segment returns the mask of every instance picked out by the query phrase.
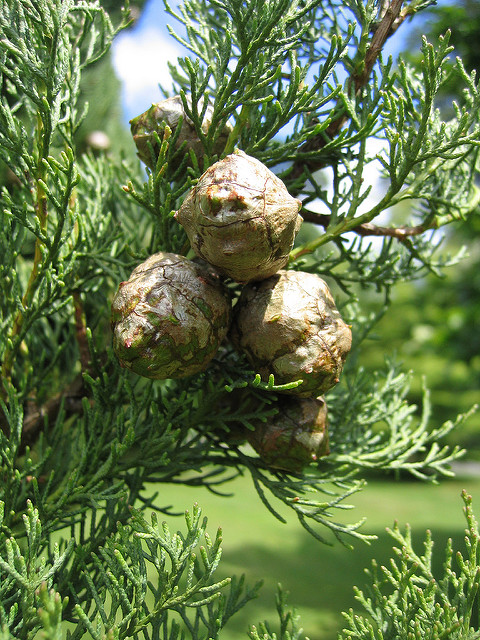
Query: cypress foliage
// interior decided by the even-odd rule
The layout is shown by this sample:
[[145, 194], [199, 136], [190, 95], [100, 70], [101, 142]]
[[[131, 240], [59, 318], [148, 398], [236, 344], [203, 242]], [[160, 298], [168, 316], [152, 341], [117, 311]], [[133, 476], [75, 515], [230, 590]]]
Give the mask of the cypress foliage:
[[[178, 9], [165, 5], [176, 26], [170, 30], [187, 52], [171, 69], [173, 94], [177, 94], [203, 148], [203, 154], [185, 153], [178, 163], [177, 131], [164, 127], [154, 167], [144, 172], [132, 150], [130, 157], [88, 149], [79, 133], [89, 108], [82, 93], [82, 76], [104, 61], [115, 34], [128, 25], [128, 10], [112, 17], [94, 0], [0, 0], [0, 159], [4, 166], [0, 216], [0, 344], [2, 385], [0, 391], [0, 631], [3, 638], [194, 638], [218, 638], [228, 619], [256, 595], [259, 585], [247, 587], [241, 578], [214, 580], [221, 553], [221, 531], [211, 536], [198, 506], [187, 512], [182, 532], [172, 533], [158, 516], [169, 511], [168, 482], [216, 489], [237, 475], [248, 473], [265, 507], [282, 521], [285, 508], [316, 540], [346, 544], [371, 539], [361, 520], [346, 525], [341, 517], [349, 496], [365, 485], [365, 472], [400, 473], [431, 482], [450, 473], [450, 463], [464, 454], [460, 448], [443, 446], [442, 439], [466, 419], [431, 425], [427, 389], [420, 410], [406, 401], [410, 376], [388, 359], [383, 370], [367, 375], [361, 365], [367, 337], [386, 309], [394, 283], [438, 272], [462, 257], [442, 255], [437, 228], [460, 223], [478, 211], [480, 192], [475, 182], [480, 144], [480, 91], [476, 78], [457, 59], [454, 74], [463, 81], [461, 105], [453, 105], [453, 118], [443, 121], [434, 101], [448, 75], [449, 34], [423, 43], [421, 72], [404, 62], [381, 58], [384, 44], [405, 20], [430, 6], [430, 1], [317, 0], [186, 0]], [[159, 250], [193, 256], [185, 233], [173, 215], [204, 170], [237, 148], [258, 159], [280, 176], [292, 196], [301, 200], [304, 225], [289, 256], [288, 268], [324, 276], [331, 286], [343, 318], [352, 326], [353, 346], [339, 383], [327, 394], [330, 454], [294, 473], [269, 466], [237, 437], [278, 414], [280, 395], [298, 386], [298, 381], [283, 386], [263, 377], [226, 341], [203, 374], [158, 382], [122, 370], [111, 347], [110, 306], [116, 289], [138, 264]], [[397, 595], [373, 599], [358, 595], [374, 622], [360, 622], [347, 613], [348, 638], [389, 638], [389, 619], [398, 638], [423, 637], [423, 623], [408, 631], [409, 616], [435, 616], [434, 637], [478, 637], [468, 630], [477, 581], [476, 528], [468, 498], [469, 556], [458, 576], [450, 572], [450, 554], [443, 583], [431, 586], [427, 553], [418, 559], [419, 579], [409, 565], [408, 537], [395, 530], [392, 536], [407, 550], [383, 577], [374, 576], [375, 595], [386, 580]], [[280, 591], [277, 599], [283, 639], [300, 637], [301, 632]], [[378, 216], [401, 203], [409, 203], [410, 221], [399, 226], [393, 212], [388, 226], [379, 225]], [[385, 179], [385, 192], [374, 199], [368, 179], [379, 162]], [[374, 315], [362, 311], [362, 295], [380, 294], [381, 310]], [[253, 638], [275, 638], [266, 623], [250, 630]], [[228, 122], [231, 126], [222, 153], [217, 150]], [[227, 285], [235, 300], [242, 286], [231, 281]], [[368, 235], [384, 239], [378, 251], [369, 243]], [[211, 110], [208, 131], [201, 126], [209, 103]], [[159, 493], [147, 499], [147, 490], [155, 482]]]

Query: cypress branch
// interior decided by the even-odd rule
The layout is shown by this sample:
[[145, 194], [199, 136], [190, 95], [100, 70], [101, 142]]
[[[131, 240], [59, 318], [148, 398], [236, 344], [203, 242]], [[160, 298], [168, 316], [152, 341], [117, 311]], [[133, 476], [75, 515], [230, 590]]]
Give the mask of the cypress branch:
[[[370, 374], [361, 366], [366, 338], [387, 308], [395, 284], [447, 268], [464, 255], [442, 255], [435, 231], [464, 223], [478, 209], [479, 191], [475, 182], [480, 141], [480, 92], [475, 74], [454, 63], [464, 94], [447, 119], [435, 104], [448, 75], [449, 35], [422, 44], [422, 72], [403, 61], [383, 61], [382, 48], [393, 32], [431, 2], [385, 2], [189, 0], [174, 10], [166, 3], [166, 11], [181, 25], [169, 30], [187, 52], [172, 70], [172, 88], [185, 110], [178, 123], [153, 133], [147, 145], [152, 161], [145, 174], [133, 155], [133, 143], [126, 152], [86, 150], [79, 132], [89, 116], [82, 91], [85, 69], [104, 63], [114, 36], [129, 23], [123, 11], [117, 28], [98, 1], [0, 0], [0, 152], [2, 185], [0, 219], [0, 346], [2, 377], [0, 392], [0, 624], [3, 637], [61, 637], [63, 621], [71, 622], [70, 638], [217, 638], [229, 619], [257, 594], [259, 586], [247, 587], [243, 579], [214, 577], [221, 558], [221, 533], [209, 538], [198, 505], [186, 517], [184, 532], [175, 533], [145, 512], [172, 514], [167, 484], [182, 484], [226, 495], [230, 479], [248, 473], [263, 505], [281, 522], [293, 514], [304, 529], [321, 542], [371, 542], [361, 516], [345, 524], [348, 498], [365, 486], [364, 472], [405, 473], [429, 482], [451, 474], [450, 464], [464, 454], [462, 448], [445, 446], [444, 437], [469, 417], [432, 426], [427, 389], [420, 410], [408, 400], [410, 377], [388, 360], [383, 370]], [[326, 277], [353, 332], [353, 349], [339, 384], [328, 392], [330, 455], [291, 469], [273, 465], [246, 444], [253, 433], [282, 417], [282, 400], [301, 390], [306, 371], [284, 383], [278, 374], [266, 374], [225, 340], [206, 370], [187, 378], [151, 380], [122, 369], [112, 348], [110, 307], [115, 291], [138, 264], [157, 251], [194, 257], [186, 233], [173, 216], [206, 169], [238, 148], [273, 169], [302, 203], [302, 217], [316, 228], [302, 229], [285, 268]], [[383, 601], [396, 625], [413, 611], [434, 611], [434, 629], [469, 632], [456, 612], [469, 616], [475, 596], [474, 556], [460, 560], [461, 573], [453, 574], [450, 555], [447, 574], [440, 586], [429, 583], [431, 543], [427, 540], [425, 556], [403, 556], [374, 583], [375, 595], [386, 582], [410, 603], [405, 613], [394, 600]], [[302, 633], [280, 590], [277, 603], [281, 638], [300, 638]], [[376, 161], [381, 165], [387, 189], [377, 197], [365, 183]], [[408, 219], [380, 225], [379, 215], [399, 204], [411, 203]], [[365, 309], [364, 289], [382, 293], [381, 309], [373, 313]], [[192, 128], [203, 151], [197, 154], [179, 134], [185, 121]], [[374, 621], [380, 621], [382, 604], [358, 595]], [[268, 623], [250, 629], [251, 638], [275, 637]], [[244, 285], [225, 278], [223, 285], [236, 302]], [[355, 633], [371, 633], [372, 623], [350, 618]], [[393, 537], [413, 554], [410, 538], [394, 530]], [[366, 236], [384, 236], [382, 248], [374, 252]], [[380, 151], [371, 151], [371, 140], [382, 140]], [[469, 527], [477, 526], [466, 500]], [[158, 484], [154, 498], [147, 490]]]

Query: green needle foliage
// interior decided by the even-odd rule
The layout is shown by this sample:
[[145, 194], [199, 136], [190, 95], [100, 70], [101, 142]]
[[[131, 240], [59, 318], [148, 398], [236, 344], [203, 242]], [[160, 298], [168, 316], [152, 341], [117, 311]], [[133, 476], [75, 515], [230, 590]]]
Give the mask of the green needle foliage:
[[[467, 527], [465, 531], [465, 555], [453, 549], [452, 540], [448, 540], [444, 553], [444, 560], [441, 575], [433, 570], [434, 544], [431, 532], [427, 530], [424, 545], [424, 553], [420, 554], [413, 546], [411, 526], [407, 525], [403, 534], [397, 522], [392, 530], [386, 530], [398, 547], [393, 547], [394, 555], [388, 566], [380, 566], [373, 560], [371, 569], [366, 571], [369, 582], [364, 591], [354, 586], [356, 598], [364, 613], [358, 613], [351, 609], [343, 615], [348, 626], [338, 635], [338, 640], [456, 640], [474, 640], [480, 637], [478, 622], [478, 601], [480, 570], [479, 528], [472, 506], [472, 497], [463, 491], [462, 496]], [[253, 640], [309, 640], [304, 636], [297, 611], [288, 608], [285, 594], [279, 585], [277, 600], [278, 621], [276, 625], [266, 622], [250, 626], [249, 637]]]
[[[465, 419], [432, 425], [427, 389], [420, 409], [408, 402], [409, 376], [391, 361], [372, 375], [362, 365], [370, 333], [387, 308], [392, 287], [430, 272], [438, 274], [462, 257], [442, 254], [437, 229], [478, 214], [480, 191], [475, 181], [480, 145], [480, 92], [476, 77], [457, 60], [454, 70], [462, 97], [444, 121], [435, 100], [452, 72], [448, 32], [433, 43], [423, 40], [421, 73], [402, 60], [382, 59], [382, 47], [406, 19], [429, 7], [430, 1], [188, 0], [177, 8], [164, 5], [176, 24], [170, 31], [187, 52], [171, 70], [172, 85], [164, 93], [180, 95], [203, 148], [203, 154], [186, 153], [179, 164], [178, 130], [164, 129], [154, 170], [142, 170], [132, 148], [121, 157], [115, 150], [90, 150], [80, 130], [89, 113], [81, 83], [86, 74], [105, 73], [108, 51], [117, 33], [128, 26], [128, 9], [109, 13], [94, 0], [0, 0], [0, 157], [2, 182], [0, 220], [0, 481], [0, 632], [2, 638], [148, 638], [205, 640], [218, 637], [229, 618], [257, 594], [258, 586], [246, 587], [242, 579], [214, 580], [222, 537], [209, 538], [197, 506], [186, 517], [186, 533], [173, 533], [144, 512], [172, 513], [167, 484], [180, 483], [221, 493], [230, 479], [248, 473], [265, 507], [280, 521], [292, 514], [318, 540], [345, 544], [373, 538], [361, 528], [363, 520], [345, 523], [348, 497], [364, 486], [366, 472], [405, 474], [430, 482], [451, 473], [450, 466], [464, 451], [444, 446], [441, 440]], [[185, 233], [172, 216], [204, 170], [237, 147], [260, 160], [281, 176], [290, 193], [301, 200], [305, 224], [290, 255], [289, 267], [326, 276], [353, 334], [353, 347], [339, 385], [327, 395], [331, 455], [295, 474], [271, 468], [236, 437], [278, 414], [278, 395], [301, 382], [278, 385], [272, 375], [266, 383], [226, 341], [205, 372], [185, 379], [158, 381], [143, 379], [121, 368], [111, 348], [110, 305], [117, 287], [143, 259], [160, 250], [192, 256]], [[295, 615], [288, 613], [280, 592], [281, 639], [300, 638]], [[368, 183], [379, 166], [384, 175], [384, 192], [375, 195]], [[421, 614], [438, 596], [427, 589], [417, 604]], [[366, 312], [362, 300], [376, 293], [379, 312]], [[233, 126], [221, 155], [217, 147], [227, 122]], [[408, 221], [399, 224], [396, 206], [408, 203]], [[389, 573], [414, 593], [415, 579], [398, 575]], [[272, 637], [266, 626], [251, 631], [251, 638]], [[213, 111], [207, 132], [201, 126], [209, 103]], [[462, 591], [466, 584], [460, 577], [447, 588]], [[388, 211], [389, 226], [379, 226], [377, 218]], [[384, 239], [377, 250], [366, 236]], [[234, 297], [241, 287], [228, 283]]]
[[467, 526], [465, 533], [465, 558], [460, 551], [454, 552], [450, 538], [445, 551], [445, 558], [442, 576], [434, 575], [432, 568], [433, 540], [428, 530], [424, 544], [425, 551], [421, 555], [413, 548], [410, 526], [403, 535], [398, 524], [388, 532], [398, 546], [394, 547], [395, 557], [390, 560], [390, 566], [378, 567], [374, 561], [371, 571], [367, 572], [372, 583], [366, 593], [356, 588], [356, 598], [368, 615], [344, 614], [349, 626], [343, 630], [342, 639], [378, 639], [419, 640], [424, 638], [439, 640], [444, 638], [470, 640], [480, 637], [478, 622], [478, 596], [480, 569], [479, 562], [479, 529], [472, 507], [472, 498], [464, 491], [462, 495]]

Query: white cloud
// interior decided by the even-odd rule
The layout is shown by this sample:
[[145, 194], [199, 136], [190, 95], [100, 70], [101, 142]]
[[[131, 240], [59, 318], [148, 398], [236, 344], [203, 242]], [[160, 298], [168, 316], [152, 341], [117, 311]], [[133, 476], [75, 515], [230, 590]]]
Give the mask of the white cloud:
[[[370, 191], [368, 195], [358, 208], [356, 213], [359, 215], [368, 211], [380, 202], [387, 190], [387, 182], [382, 178], [381, 169], [381, 164], [378, 159], [372, 159], [368, 164], [364, 171], [362, 189], [363, 192], [370, 187]], [[368, 157], [373, 158], [378, 155], [385, 155], [388, 150], [387, 140], [375, 139], [368, 140]], [[322, 174], [327, 194], [328, 201], [332, 202], [334, 191], [333, 187], [334, 181], [333, 169], [330, 167], [322, 170]], [[308, 204], [308, 209], [316, 213], [330, 215], [330, 209], [328, 205], [319, 199], [317, 199]], [[386, 209], [379, 214], [375, 219], [375, 224], [382, 226], [391, 224], [391, 209]], [[370, 236], [363, 241], [370, 244], [372, 248], [380, 250], [383, 244], [383, 237]], [[352, 240], [358, 240], [358, 235], [353, 232], [345, 233], [344, 237]], [[346, 204], [340, 213], [345, 214], [349, 205]]]
[[146, 110], [153, 102], [157, 102], [163, 98], [158, 86], [160, 84], [167, 89], [172, 88], [168, 66], [169, 61], [175, 63], [177, 58], [181, 53], [180, 48], [171, 37], [166, 36], [164, 31], [152, 26], [147, 26], [139, 30], [134, 29], [120, 34], [113, 43], [112, 56], [116, 73], [123, 85], [123, 100], [124, 108], [127, 120]]

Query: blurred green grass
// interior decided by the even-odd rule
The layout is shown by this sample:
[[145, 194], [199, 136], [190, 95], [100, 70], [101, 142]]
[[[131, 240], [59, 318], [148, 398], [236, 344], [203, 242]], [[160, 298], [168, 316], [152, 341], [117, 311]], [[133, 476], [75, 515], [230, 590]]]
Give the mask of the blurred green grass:
[[[443, 562], [446, 540], [452, 536], [455, 549], [463, 550], [465, 521], [462, 510], [461, 490], [465, 489], [473, 496], [474, 506], [480, 518], [480, 476], [443, 480], [437, 485], [408, 481], [398, 482], [386, 479], [372, 479], [363, 491], [351, 497], [349, 501], [356, 508], [345, 513], [345, 521], [353, 522], [365, 516], [367, 520], [361, 531], [379, 536], [369, 545], [353, 539], [354, 549], [350, 550], [335, 542], [333, 546], [326, 546], [313, 539], [291, 515], [285, 525], [273, 518], [260, 501], [248, 476], [236, 479], [226, 487], [235, 495], [231, 497], [217, 496], [202, 488], [169, 486], [168, 501], [176, 510], [189, 509], [197, 501], [208, 520], [207, 529], [212, 536], [219, 526], [223, 531], [223, 556], [216, 577], [245, 574], [249, 586], [264, 578], [264, 583], [259, 596], [231, 619], [221, 636], [226, 640], [245, 639], [249, 625], [268, 619], [276, 628], [275, 594], [278, 582], [289, 592], [288, 604], [298, 609], [305, 634], [312, 640], [334, 640], [343, 626], [341, 612], [353, 608], [359, 611], [353, 593], [353, 585], [362, 587], [368, 582], [364, 571], [375, 557], [381, 566], [392, 556], [393, 541], [384, 530], [397, 520], [403, 531], [405, 523], [410, 523], [413, 529], [413, 541], [421, 553], [426, 529], [431, 529], [435, 543], [434, 565], [440, 570]], [[173, 530], [184, 530], [183, 518], [169, 517], [165, 519]], [[162, 492], [165, 497], [165, 485]]]

